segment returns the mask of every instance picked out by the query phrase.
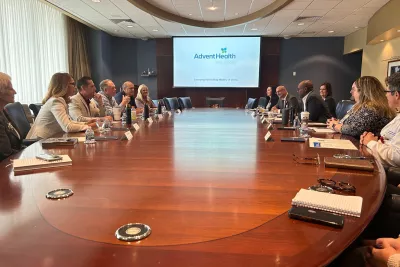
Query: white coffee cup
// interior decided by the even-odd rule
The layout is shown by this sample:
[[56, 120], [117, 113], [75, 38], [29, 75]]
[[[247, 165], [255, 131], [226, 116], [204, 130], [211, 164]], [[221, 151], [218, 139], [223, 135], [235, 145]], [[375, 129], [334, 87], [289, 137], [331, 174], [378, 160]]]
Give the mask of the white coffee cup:
[[309, 120], [309, 117], [310, 113], [306, 111], [302, 112], [301, 113], [301, 120]]
[[113, 114], [114, 120], [118, 121], [121, 120], [121, 109], [118, 107], [114, 107], [113, 110]]

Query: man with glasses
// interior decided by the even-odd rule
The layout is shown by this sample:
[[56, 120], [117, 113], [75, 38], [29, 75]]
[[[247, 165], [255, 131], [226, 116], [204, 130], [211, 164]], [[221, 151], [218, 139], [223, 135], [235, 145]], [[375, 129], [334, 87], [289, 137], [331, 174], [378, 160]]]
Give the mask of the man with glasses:
[[[100, 84], [100, 90], [102, 90], [98, 93], [102, 96], [102, 100], [104, 107], [106, 111], [105, 115], [113, 114], [113, 110], [111, 110], [115, 107], [125, 108], [129, 101], [130, 101], [130, 97], [128, 96], [124, 96], [120, 104], [117, 103], [114, 97], [116, 94], [116, 89], [115, 85], [112, 80], [106, 79], [107, 80], [103, 80]], [[96, 101], [98, 104], [100, 103]]]
[[279, 98], [278, 102], [275, 106], [271, 108], [271, 112], [272, 111], [279, 113], [281, 112], [281, 109], [286, 108], [293, 108], [293, 109], [296, 115], [299, 110], [297, 97], [290, 95], [285, 87], [286, 86], [278, 86], [276, 89], [276, 94], [277, 94]]
[[122, 91], [116, 94], [115, 99], [118, 104], [120, 104], [125, 96], [129, 96], [130, 97], [130, 101], [128, 102], [131, 106], [136, 108], [136, 106], [134, 94], [134, 89], [135, 87], [133, 83], [129, 81], [127, 81], [123, 83], [122, 87]]
[[319, 94], [315, 93], [313, 89], [313, 85], [312, 81], [308, 80], [303, 80], [305, 81], [300, 82], [298, 86], [298, 91], [301, 101], [300, 110], [309, 112], [309, 120], [316, 122], [325, 122], [331, 117], [328, 106]]

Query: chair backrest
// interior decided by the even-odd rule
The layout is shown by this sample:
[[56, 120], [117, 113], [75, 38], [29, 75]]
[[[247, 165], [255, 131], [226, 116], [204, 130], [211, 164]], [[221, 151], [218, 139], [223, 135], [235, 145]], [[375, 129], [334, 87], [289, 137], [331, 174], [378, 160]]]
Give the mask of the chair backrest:
[[257, 108], [257, 98], [249, 98], [247, 103], [247, 107], [250, 109], [254, 109]]
[[152, 100], [155, 106], [157, 107], [159, 102], [158, 100]]
[[260, 97], [258, 102], [258, 106], [260, 106], [264, 108], [266, 108], [267, 102], [267, 101], [266, 97]]
[[12, 123], [17, 129], [21, 137], [21, 139], [25, 139], [31, 127], [29, 122], [25, 114], [25, 112], [23, 107], [20, 102], [16, 102], [14, 103], [10, 103], [5, 106], [4, 109], [7, 115], [7, 116]]
[[174, 97], [170, 98], [165, 98], [163, 99], [167, 110], [175, 110], [179, 108], [180, 107], [179, 105], [178, 98]]
[[343, 100], [339, 102], [336, 107], [336, 114], [338, 120], [342, 119], [353, 106], [355, 103], [354, 101], [350, 100]]
[[25, 114], [30, 124], [33, 124], [34, 120], [34, 116], [29, 108], [27, 104], [22, 104]]
[[179, 103], [182, 108], [190, 109], [194, 106], [192, 106], [191, 98], [189, 97], [179, 97], [178, 99]]
[[220, 107], [223, 107], [225, 97], [206, 97], [206, 106], [209, 107], [210, 107], [216, 104]]
[[42, 106], [42, 104], [38, 103], [34, 104], [30, 104], [29, 107], [32, 111], [33, 112], [35, 117], [37, 117], [38, 114]]

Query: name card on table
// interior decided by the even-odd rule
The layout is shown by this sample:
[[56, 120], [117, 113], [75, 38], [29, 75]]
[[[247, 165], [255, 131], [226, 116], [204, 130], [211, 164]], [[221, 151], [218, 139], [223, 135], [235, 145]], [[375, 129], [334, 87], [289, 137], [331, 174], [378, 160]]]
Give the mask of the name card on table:
[[129, 131], [125, 132], [124, 134], [128, 141], [132, 139], [133, 137], [132, 133]]
[[263, 114], [260, 118], [261, 121], [264, 120], [265, 116]]
[[147, 117], [147, 121], [150, 123], [153, 123], [153, 119], [150, 117], [148, 119]]
[[262, 121], [261, 119], [261, 123], [263, 124], [268, 121], [267, 120], [265, 117]]
[[133, 127], [137, 132], [140, 128], [140, 127], [136, 122], [134, 125], [133, 123]]
[[270, 139], [271, 135], [272, 134], [268, 131], [264, 138], [266, 142], [267, 141]]
[[272, 123], [269, 123], [267, 126], [267, 130], [270, 130], [272, 127]]
[[181, 114], [181, 110], [179, 108], [178, 110], [177, 108], [176, 113]]
[[163, 118], [163, 115], [162, 114], [158, 114], [158, 119], [162, 120], [161, 119]]
[[172, 115], [171, 111], [168, 111], [167, 113], [170, 117]]

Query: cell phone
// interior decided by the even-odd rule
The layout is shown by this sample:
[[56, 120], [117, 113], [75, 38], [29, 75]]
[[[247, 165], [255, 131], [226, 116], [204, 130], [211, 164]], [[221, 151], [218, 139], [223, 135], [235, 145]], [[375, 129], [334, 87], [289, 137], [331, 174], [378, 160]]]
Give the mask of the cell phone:
[[305, 138], [297, 137], [282, 137], [281, 140], [283, 142], [305, 142], [306, 140]]
[[279, 127], [276, 129], [281, 130], [296, 130], [296, 128], [294, 127]]
[[344, 224], [344, 216], [328, 212], [313, 209], [304, 207], [292, 206], [292, 207], [288, 212], [289, 219], [290, 218], [305, 221], [320, 224], [329, 226], [337, 228], [343, 228]]
[[62, 157], [57, 155], [51, 154], [41, 154], [35, 157], [38, 159], [39, 159], [50, 162], [60, 160], [62, 160]]

